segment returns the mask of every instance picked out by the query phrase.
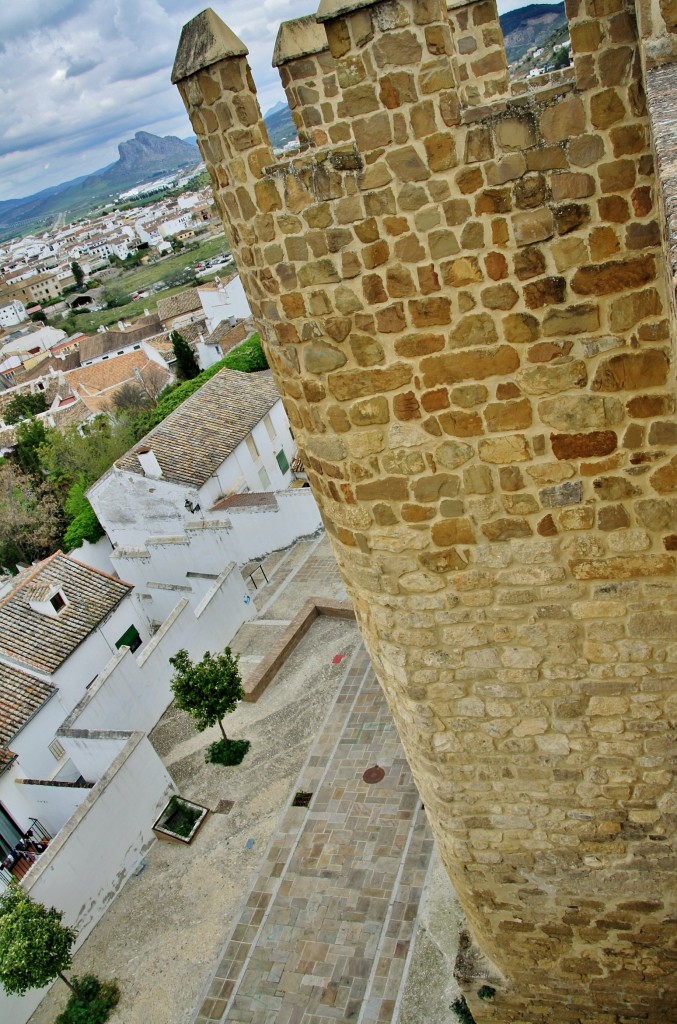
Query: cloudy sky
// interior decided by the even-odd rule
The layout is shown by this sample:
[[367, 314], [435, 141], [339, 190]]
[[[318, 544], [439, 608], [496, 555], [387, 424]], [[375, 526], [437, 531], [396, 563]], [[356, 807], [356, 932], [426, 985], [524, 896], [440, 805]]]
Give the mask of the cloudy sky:
[[[177, 91], [168, 81], [182, 25], [206, 6], [209, 0], [146, 0], [0, 0], [0, 200], [22, 197], [105, 166], [117, 158], [117, 144], [142, 129], [160, 135], [188, 136], [192, 133]], [[263, 112], [284, 98], [277, 73], [269, 66], [279, 23], [317, 9], [307, 0], [212, 0], [213, 8], [247, 45]], [[531, 0], [499, 0], [500, 11], [523, 5]]]

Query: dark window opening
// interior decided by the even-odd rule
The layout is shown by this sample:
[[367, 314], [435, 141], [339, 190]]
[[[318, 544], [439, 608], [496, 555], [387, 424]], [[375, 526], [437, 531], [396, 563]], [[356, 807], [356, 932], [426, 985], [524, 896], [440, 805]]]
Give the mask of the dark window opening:
[[58, 613], [66, 606], [66, 602], [61, 592], [57, 592], [51, 599], [50, 597], [50, 603], [54, 610]]
[[142, 645], [142, 639], [136, 627], [132, 624], [118, 640], [115, 645], [117, 649], [119, 649], [124, 646], [129, 648], [131, 652], [135, 651]]

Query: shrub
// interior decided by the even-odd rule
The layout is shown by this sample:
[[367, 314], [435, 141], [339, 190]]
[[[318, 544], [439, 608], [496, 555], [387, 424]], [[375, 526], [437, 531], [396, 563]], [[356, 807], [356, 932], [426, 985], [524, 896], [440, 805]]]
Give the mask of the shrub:
[[244, 758], [250, 747], [250, 742], [246, 740], [230, 740], [226, 741], [222, 739], [209, 745], [205, 753], [205, 759], [206, 763], [218, 764], [224, 766], [231, 766], [240, 764]]
[[101, 982], [93, 976], [89, 975], [79, 979], [72, 979], [79, 995], [72, 994], [65, 1009], [56, 1019], [55, 1024], [104, 1024], [108, 1019], [112, 1010], [118, 1003], [120, 996], [118, 985], [116, 981]]

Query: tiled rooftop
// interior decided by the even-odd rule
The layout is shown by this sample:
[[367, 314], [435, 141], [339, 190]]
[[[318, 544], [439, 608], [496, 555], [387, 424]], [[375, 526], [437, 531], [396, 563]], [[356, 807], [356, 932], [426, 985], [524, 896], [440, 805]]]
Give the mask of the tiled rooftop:
[[[56, 553], [18, 576], [12, 590], [0, 603], [0, 653], [49, 674], [55, 672], [66, 659], [131, 590], [131, 585], [81, 563], [60, 552]], [[30, 608], [30, 601], [35, 599], [35, 589], [51, 584], [60, 584], [68, 603], [55, 618]]]
[[55, 692], [55, 688], [49, 683], [33, 676], [26, 672], [0, 662], [0, 770], [10, 762], [13, 756], [9, 748], [9, 744], [18, 731], [26, 724], [35, 713]]
[[277, 507], [277, 501], [274, 494], [270, 492], [245, 492], [247, 493], [235, 494], [220, 499], [212, 506], [212, 510], [218, 510], [238, 508]]
[[143, 471], [135, 452], [140, 447], [150, 447], [159, 462], [164, 479], [176, 483], [199, 487], [203, 485], [221, 464], [248, 435], [255, 426], [280, 398], [270, 370], [249, 374], [224, 368], [204, 385], [116, 462], [117, 468], [142, 475]]
[[164, 299], [158, 301], [157, 309], [160, 320], [164, 323], [187, 313], [201, 308], [201, 302], [196, 288], [188, 288], [183, 291]]
[[123, 331], [113, 330], [99, 333], [85, 337], [80, 344], [80, 361], [84, 362], [104, 355], [110, 352], [129, 347], [151, 337], [155, 337], [164, 331], [158, 315], [152, 314], [147, 317], [139, 318], [130, 328]]
[[133, 351], [71, 371], [66, 374], [66, 380], [72, 388], [77, 390], [91, 408], [104, 408], [111, 399], [110, 391], [128, 382], [138, 382], [138, 374], [143, 375], [150, 367], [164, 376], [164, 382], [169, 383], [170, 374], [157, 363], [149, 359], [143, 350]]

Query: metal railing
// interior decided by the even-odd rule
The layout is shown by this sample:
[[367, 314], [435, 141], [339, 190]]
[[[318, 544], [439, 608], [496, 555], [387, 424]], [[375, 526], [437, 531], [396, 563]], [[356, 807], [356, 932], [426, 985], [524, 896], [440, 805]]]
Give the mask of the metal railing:
[[30, 826], [0, 863], [0, 882], [7, 886], [12, 880], [19, 881], [26, 875], [39, 856], [47, 847], [53, 837], [37, 818], [29, 818]]

